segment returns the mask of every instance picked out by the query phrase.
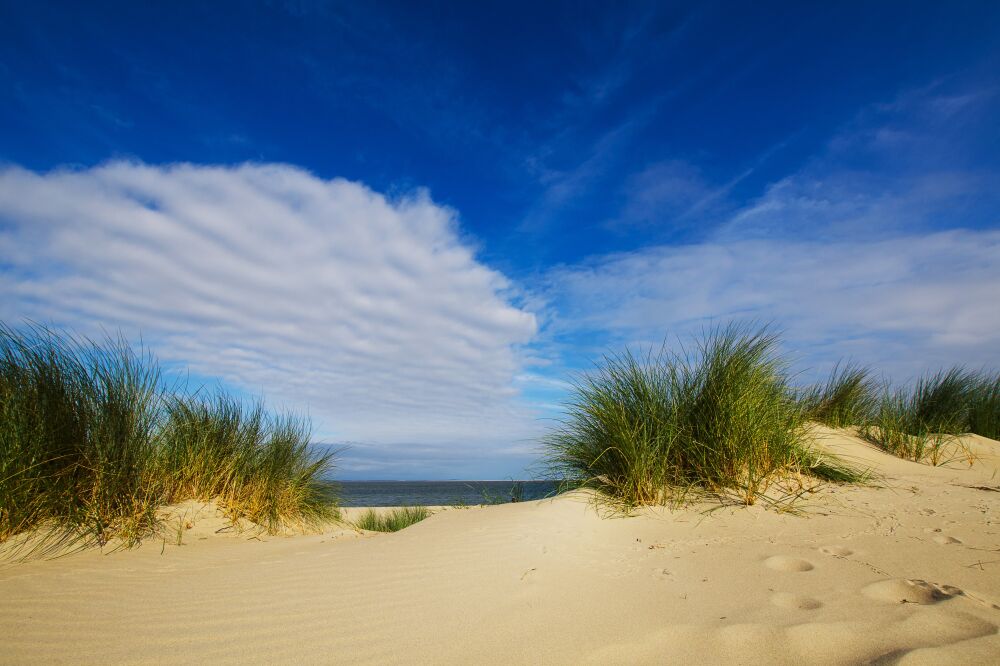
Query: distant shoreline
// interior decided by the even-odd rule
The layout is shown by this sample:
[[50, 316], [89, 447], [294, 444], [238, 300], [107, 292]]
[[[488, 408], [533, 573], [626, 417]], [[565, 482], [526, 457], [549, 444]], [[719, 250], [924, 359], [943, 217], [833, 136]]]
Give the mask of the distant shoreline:
[[337, 496], [338, 504], [343, 507], [431, 506], [494, 504], [535, 500], [555, 496], [563, 486], [562, 480], [474, 480], [410, 481], [375, 480], [371, 481], [329, 481], [330, 491]]

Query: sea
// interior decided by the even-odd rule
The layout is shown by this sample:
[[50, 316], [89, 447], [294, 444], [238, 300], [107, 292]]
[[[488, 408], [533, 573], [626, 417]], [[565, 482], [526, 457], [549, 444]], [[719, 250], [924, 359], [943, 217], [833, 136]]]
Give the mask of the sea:
[[535, 500], [555, 496], [560, 486], [560, 481], [552, 480], [513, 481], [457, 481], [337, 481], [334, 490], [340, 496], [340, 505], [345, 507], [416, 506], [465, 506]]

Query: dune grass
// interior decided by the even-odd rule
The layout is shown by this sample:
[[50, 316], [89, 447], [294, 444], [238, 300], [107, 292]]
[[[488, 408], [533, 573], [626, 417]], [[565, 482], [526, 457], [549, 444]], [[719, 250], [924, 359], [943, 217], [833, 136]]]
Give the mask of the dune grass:
[[[525, 487], [524, 482], [510, 479], [510, 487], [508, 493], [494, 493], [485, 488], [480, 491], [480, 495], [482, 500], [481, 504], [486, 505], [497, 505], [509, 503], [515, 503], [524, 501], [525, 493]], [[472, 486], [466, 484], [469, 488], [475, 490]]]
[[825, 384], [804, 391], [800, 401], [807, 418], [835, 427], [857, 426], [862, 437], [888, 452], [913, 461], [939, 465], [958, 459], [973, 462], [974, 456], [958, 437], [965, 433], [973, 433], [994, 439], [1000, 436], [1000, 373], [968, 370], [959, 366], [924, 375], [912, 386], [894, 387], [888, 384], [878, 385], [867, 368], [838, 364]]
[[605, 496], [626, 506], [671, 503], [692, 491], [708, 491], [752, 505], [760, 500], [773, 501], [767, 489], [806, 475], [833, 481], [862, 481], [866, 474], [838, 459], [810, 447], [804, 435], [805, 413], [788, 382], [785, 364], [778, 354], [778, 336], [766, 328], [733, 325], [711, 331], [699, 340], [693, 353], [674, 354], [665, 350], [641, 358], [628, 351], [605, 358], [604, 365], [576, 382], [564, 421], [543, 440], [553, 472], [602, 491]]
[[366, 510], [354, 523], [357, 528], [371, 531], [386, 532], [395, 532], [401, 530], [425, 519], [431, 515], [430, 509], [423, 506], [406, 507], [394, 508], [387, 512], [380, 513], [373, 509]]
[[869, 422], [876, 412], [879, 399], [879, 387], [869, 369], [855, 365], [837, 363], [826, 383], [809, 388], [802, 397], [801, 402], [806, 418], [829, 426], [841, 428], [854, 425], [859, 426]]
[[260, 403], [248, 406], [222, 392], [210, 398], [173, 397], [167, 402], [165, 422], [160, 432], [159, 453], [162, 477], [169, 480], [167, 501], [175, 502], [190, 498], [214, 498], [229, 513], [231, 520], [247, 519], [273, 532], [287, 526], [308, 526], [328, 519], [331, 511], [329, 485], [319, 481], [331, 468], [333, 453], [314, 454], [310, 448], [309, 423], [295, 416], [268, 414]]
[[967, 401], [967, 408], [968, 430], [976, 434], [996, 440], [1000, 440], [1000, 372], [989, 373], [984, 371], [976, 374], [971, 392]]
[[103, 544], [114, 538], [131, 546], [157, 529], [157, 508], [187, 499], [216, 500], [232, 519], [247, 519], [273, 531], [285, 526], [303, 526], [332, 518], [336, 510], [318, 481], [332, 464], [332, 454], [314, 454], [310, 448], [308, 423], [295, 417], [268, 415], [259, 405], [250, 407], [221, 392], [207, 399], [165, 387], [157, 361], [147, 352], [134, 350], [125, 340], [108, 338], [99, 344], [37, 327], [14, 329], [0, 325], [0, 542], [28, 530], [45, 527], [63, 543]]
[[920, 377], [912, 388], [896, 388], [886, 387], [871, 420], [861, 426], [861, 436], [890, 453], [909, 460], [939, 465], [961, 457], [972, 462], [972, 454], [958, 439], [958, 435], [979, 430], [990, 432], [991, 423], [995, 425], [1000, 405], [990, 391], [995, 389], [995, 380], [984, 373], [970, 372], [959, 366]]

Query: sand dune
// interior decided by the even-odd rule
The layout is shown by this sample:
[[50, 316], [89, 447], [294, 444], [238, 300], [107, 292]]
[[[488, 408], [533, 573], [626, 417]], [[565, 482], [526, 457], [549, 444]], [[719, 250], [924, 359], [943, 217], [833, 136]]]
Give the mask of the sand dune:
[[852, 663], [997, 663], [1000, 647], [1000, 478], [997, 469], [998, 442], [970, 438], [982, 457], [978, 464], [934, 468], [889, 457], [843, 432], [817, 428], [822, 444], [871, 466], [884, 477], [880, 488], [825, 486], [799, 504], [804, 516], [736, 506], [705, 512], [712, 505], [643, 511], [632, 517], [601, 517], [586, 492], [545, 501], [466, 509], [446, 509], [401, 533], [376, 535], [335, 528], [322, 535], [254, 538], [226, 531], [211, 507], [180, 507], [181, 547], [161, 538], [130, 551], [103, 554], [94, 550], [54, 560], [0, 564], [0, 632], [5, 638], [0, 663], [112, 662], [565, 663], [720, 663], [829, 664]]

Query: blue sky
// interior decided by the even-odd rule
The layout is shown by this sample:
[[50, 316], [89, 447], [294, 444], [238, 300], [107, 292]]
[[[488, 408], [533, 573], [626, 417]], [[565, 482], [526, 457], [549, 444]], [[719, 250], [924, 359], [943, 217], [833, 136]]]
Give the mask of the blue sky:
[[345, 478], [499, 478], [522, 475], [537, 457], [536, 440], [557, 413], [569, 377], [609, 349], [653, 345], [736, 319], [770, 320], [785, 331], [786, 347], [805, 381], [844, 357], [870, 363], [899, 382], [940, 364], [997, 365], [999, 351], [1000, 229], [1000, 6], [996, 3], [463, 3], [18, 3], [0, 2], [0, 319], [14, 324], [29, 318], [85, 332], [119, 329], [145, 340], [164, 360], [312, 416], [319, 440], [352, 443], [340, 470]]

